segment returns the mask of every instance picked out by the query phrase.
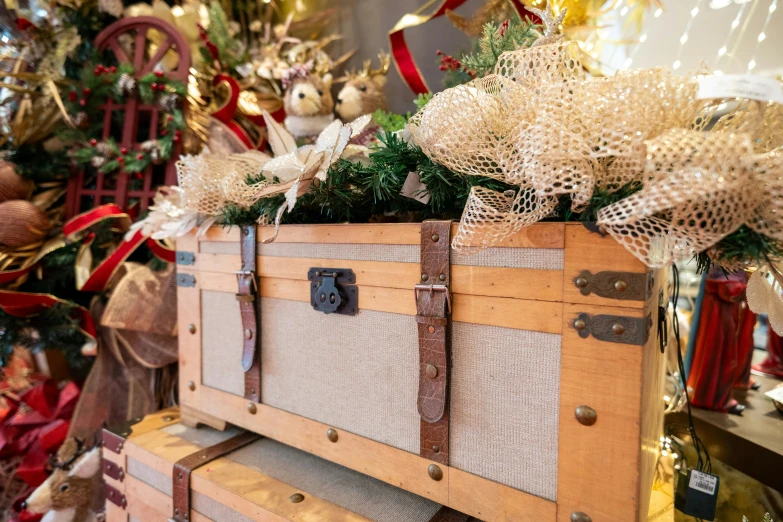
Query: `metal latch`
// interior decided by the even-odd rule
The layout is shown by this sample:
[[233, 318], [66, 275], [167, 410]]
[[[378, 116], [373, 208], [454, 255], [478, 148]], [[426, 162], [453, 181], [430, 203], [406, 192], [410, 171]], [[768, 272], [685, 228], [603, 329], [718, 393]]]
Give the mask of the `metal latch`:
[[355, 284], [356, 277], [352, 269], [314, 267], [308, 270], [308, 279], [311, 283], [310, 290], [311, 304], [315, 310], [327, 313], [335, 313], [354, 316], [358, 311], [358, 288]]
[[184, 273], [178, 273], [177, 276], [177, 286], [182, 287], [194, 287], [196, 283], [196, 279], [193, 275]]
[[650, 313], [645, 317], [638, 318], [610, 315], [591, 315], [581, 312], [572, 324], [581, 338], [586, 338], [590, 335], [601, 341], [642, 346], [646, 344], [652, 324], [652, 317]]
[[654, 277], [652, 272], [644, 273], [633, 273], [613, 271], [602, 271], [594, 274], [587, 270], [583, 270], [573, 281], [575, 285], [579, 289], [581, 294], [586, 296], [592, 293], [601, 297], [620, 300], [646, 301], [651, 295], [654, 284]]

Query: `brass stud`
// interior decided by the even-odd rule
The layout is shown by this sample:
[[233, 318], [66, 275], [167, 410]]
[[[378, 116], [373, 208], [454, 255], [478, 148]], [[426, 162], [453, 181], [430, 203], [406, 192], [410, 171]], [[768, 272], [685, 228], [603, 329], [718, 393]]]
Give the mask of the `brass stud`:
[[256, 414], [257, 410], [255, 403], [251, 402], [247, 404], [247, 409], [250, 414]]
[[170, 415], [167, 415], [162, 418], [162, 420], [165, 422], [170, 422], [175, 419], [174, 418], [174, 417]]
[[190, 380], [192, 381], [188, 381], [187, 386], [190, 391], [194, 391], [196, 386], [195, 385], [194, 381]]
[[623, 325], [619, 323], [615, 323], [612, 327], [613, 332], [617, 335], [622, 335], [625, 331], [625, 329]]
[[592, 519], [586, 514], [582, 512], [574, 512], [571, 516], [571, 522], [592, 522]]
[[245, 339], [249, 340], [252, 338], [253, 334], [252, 330], [251, 329], [247, 329], [244, 331], [244, 335]]
[[426, 374], [428, 378], [432, 379], [436, 378], [438, 374], [438, 370], [436, 366], [432, 364], [427, 364], [425, 368], [425, 374]]
[[121, 501], [122, 508], [125, 509], [127, 506], [127, 500], [124, 496]]
[[121, 468], [118, 475], [120, 481], [123, 481], [125, 475], [123, 470]]
[[289, 497], [289, 502], [294, 503], [300, 503], [306, 498], [300, 493], [295, 493]]
[[432, 446], [432, 451], [437, 454], [440, 450], [439, 446], [435, 445]]
[[585, 329], [586, 325], [584, 321], [580, 319], [576, 319], [573, 324], [576, 329], [580, 331]]
[[437, 234], [433, 234], [431, 237], [432, 241], [435, 242], [439, 241], [439, 235]]
[[445, 281], [446, 279], [446, 275], [444, 274], [440, 274], [439, 276], [439, 280], [441, 281]]
[[429, 326], [428, 328], [428, 332], [432, 334], [435, 330], [433, 326]]
[[592, 408], [588, 406], [584, 405], [579, 405], [575, 410], [575, 416], [578, 422], [583, 425], [588, 426], [594, 425], [597, 419], [597, 415], [596, 411]]
[[178, 477], [181, 481], [183, 478], [183, 473], [181, 472], [178, 473]]
[[428, 275], [426, 274], [422, 274], [421, 276], [421, 280], [424, 281], [428, 280]]
[[622, 280], [617, 280], [614, 285], [615, 289], [619, 292], [624, 292], [627, 288], [627, 284], [626, 282]]
[[338, 432], [334, 429], [330, 427], [327, 431], [327, 439], [333, 443], [335, 443], [338, 441], [339, 435], [338, 437]]
[[436, 481], [440, 481], [443, 477], [443, 473], [441, 468], [434, 464], [428, 465], [428, 473], [431, 478]]
[[195, 324], [189, 324], [188, 329], [189, 333], [194, 334], [195, 334], [197, 329], [196, 328]]
[[576, 287], [581, 288], [585, 288], [588, 284], [588, 280], [582, 277], [580, 277], [575, 280], [575, 283]]

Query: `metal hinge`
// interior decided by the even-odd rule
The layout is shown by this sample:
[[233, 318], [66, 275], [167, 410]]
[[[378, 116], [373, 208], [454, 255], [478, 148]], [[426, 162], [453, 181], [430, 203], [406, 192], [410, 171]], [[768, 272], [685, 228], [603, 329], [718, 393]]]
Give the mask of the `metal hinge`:
[[182, 287], [194, 287], [196, 283], [196, 279], [193, 275], [184, 273], [179, 273], [181, 274], [177, 274], [177, 286]]
[[104, 448], [120, 455], [126, 439], [132, 432], [132, 426], [142, 421], [142, 417], [138, 417], [122, 423], [104, 427], [102, 431], [102, 440]]
[[358, 311], [358, 286], [354, 285], [356, 278], [354, 272], [350, 269], [312, 267], [308, 272], [308, 279], [311, 283], [310, 290], [311, 304], [315, 310], [328, 314], [335, 313], [354, 316]]
[[620, 300], [646, 301], [651, 295], [655, 283], [653, 273], [634, 273], [611, 271], [603, 271], [593, 274], [589, 270], [585, 270], [572, 280], [581, 293], [586, 296], [593, 293], [601, 297]]
[[123, 482], [125, 474], [123, 469], [115, 463], [111, 461], [104, 458], [103, 461], [103, 474], [111, 478]]
[[176, 256], [176, 263], [179, 265], [195, 265], [195, 255], [193, 252], [183, 251], [177, 251]]
[[103, 486], [106, 487], [104, 491], [106, 500], [110, 501], [124, 510], [127, 506], [127, 500], [124, 494], [117, 489], [107, 483]]
[[652, 325], [652, 317], [650, 313], [645, 318], [637, 318], [609, 315], [596, 315], [592, 316], [586, 313], [580, 313], [577, 318], [573, 321], [572, 326], [577, 330], [580, 337], [586, 338], [590, 335], [602, 341], [625, 344], [640, 345], [645, 345], [649, 337], [649, 332]]

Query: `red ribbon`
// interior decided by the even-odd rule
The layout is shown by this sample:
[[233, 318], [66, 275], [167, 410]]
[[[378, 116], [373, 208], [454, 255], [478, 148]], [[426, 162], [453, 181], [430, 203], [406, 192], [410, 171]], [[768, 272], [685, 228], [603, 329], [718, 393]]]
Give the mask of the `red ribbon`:
[[[424, 94], [431, 91], [426, 83], [404, 38], [404, 29], [422, 25], [433, 19], [443, 16], [447, 10], [453, 10], [463, 4], [466, 0], [443, 0], [431, 14], [427, 15], [420, 14], [435, 4], [435, 0], [431, 0], [416, 12], [404, 15], [390, 32], [389, 37], [391, 53], [396, 67], [402, 79], [415, 94]], [[541, 24], [541, 19], [531, 12], [518, 0], [511, 0], [516, 11], [521, 19], [527, 17], [534, 23]]]
[[251, 150], [256, 148], [243, 128], [233, 120], [237, 111], [239, 95], [241, 91], [241, 87], [235, 78], [227, 75], [220, 74], [215, 76], [213, 82], [215, 86], [224, 84], [228, 87], [229, 93], [229, 98], [225, 105], [211, 115], [228, 126], [233, 133]]
[[151, 238], [148, 238], [145, 243], [155, 256], [164, 261], [170, 263], [174, 263], [176, 259], [176, 251], [169, 248], [159, 241], [155, 240]]
[[[49, 294], [44, 294], [20, 292], [7, 290], [0, 290], [0, 307], [8, 314], [18, 317], [25, 317], [39, 313], [44, 309], [49, 308], [58, 303], [73, 304]], [[86, 308], [77, 305], [73, 312], [75, 316], [81, 323], [83, 332], [88, 336], [95, 339], [97, 332], [93, 319], [89, 312]]]

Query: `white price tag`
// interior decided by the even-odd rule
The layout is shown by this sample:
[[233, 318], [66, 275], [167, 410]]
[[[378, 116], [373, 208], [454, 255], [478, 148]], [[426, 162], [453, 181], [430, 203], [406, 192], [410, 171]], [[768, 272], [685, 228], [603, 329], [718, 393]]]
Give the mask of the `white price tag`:
[[699, 77], [697, 99], [742, 98], [767, 102], [771, 101], [783, 104], [783, 84], [774, 78], [755, 75], [712, 75]]
[[700, 472], [692, 469], [689, 484], [689, 488], [697, 490], [706, 493], [710, 495], [714, 495], [717, 484], [717, 477], [706, 473]]
[[424, 204], [429, 203], [431, 197], [427, 189], [427, 185], [421, 182], [419, 174], [415, 172], [409, 172], [401, 190], [400, 194], [404, 196], [418, 201]]
[[766, 392], [765, 395], [770, 398], [774, 400], [779, 402], [783, 402], [783, 386], [780, 386]]

